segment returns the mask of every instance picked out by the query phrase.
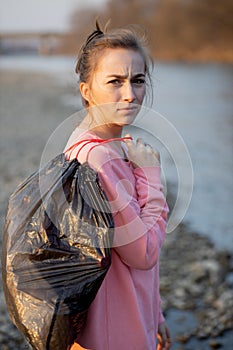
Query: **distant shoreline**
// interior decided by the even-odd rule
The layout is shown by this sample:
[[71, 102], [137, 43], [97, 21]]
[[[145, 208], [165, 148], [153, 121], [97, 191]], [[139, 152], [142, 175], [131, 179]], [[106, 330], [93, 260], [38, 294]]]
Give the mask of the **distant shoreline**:
[[167, 52], [159, 52], [159, 51], [152, 56], [156, 60], [160, 60], [167, 63], [169, 62], [174, 63], [178, 62], [187, 63], [228, 63], [233, 64], [233, 50], [226, 51], [222, 52], [217, 51], [213, 51], [206, 49], [208, 50], [201, 50], [199, 51], [194, 53], [190, 51], [179, 51], [171, 53]]
[[[233, 64], [233, 52], [230, 52], [223, 55], [216, 54], [214, 55], [210, 55], [204, 51], [194, 55], [190, 53], [185, 54], [177, 52], [176, 54], [163, 53], [159, 53], [159, 52], [152, 56], [152, 57], [155, 62], [172, 63], [177, 64], [181, 63], [188, 64]], [[37, 53], [37, 51], [31, 50], [7, 50], [3, 52], [0, 51], [0, 60], [7, 57], [26, 57], [24, 56], [33, 57], [42, 57], [46, 58], [51, 57], [51, 58], [56, 57], [64, 57], [71, 58], [77, 56], [74, 54], [60, 53], [49, 55], [42, 55]], [[0, 68], [1, 70], [1, 65]]]
[[[184, 48], [179, 48], [173, 51], [166, 50], [162, 50], [152, 51], [151, 56], [153, 60], [157, 61], [161, 61], [165, 63], [217, 63], [222, 63], [233, 64], [233, 49], [209, 48], [208, 47], [195, 51], [191, 51]], [[69, 49], [59, 50], [55, 50], [51, 52], [44, 53], [39, 51], [38, 48], [30, 47], [0, 47], [0, 57], [23, 55], [28, 55], [46, 57], [54, 57], [58, 56], [75, 57], [77, 56], [77, 50]]]

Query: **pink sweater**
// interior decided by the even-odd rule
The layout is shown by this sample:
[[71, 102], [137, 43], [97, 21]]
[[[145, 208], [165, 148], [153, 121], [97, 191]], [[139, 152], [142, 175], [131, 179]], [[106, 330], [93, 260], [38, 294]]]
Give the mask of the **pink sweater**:
[[[168, 208], [162, 190], [160, 178], [160, 167], [133, 168], [130, 162], [125, 161], [119, 157], [114, 149], [108, 144], [99, 145], [90, 151], [88, 162], [98, 173], [100, 181], [111, 204], [115, 224], [114, 237], [114, 247], [112, 251], [112, 264], [96, 297], [89, 310], [85, 328], [77, 340], [80, 345], [91, 350], [155, 350], [158, 324], [164, 321], [160, 306], [159, 285], [159, 257], [161, 246], [164, 240]], [[93, 145], [93, 143], [83, 147], [78, 156], [78, 160], [82, 163], [86, 161], [87, 152]], [[67, 145], [75, 144], [78, 140], [72, 135]], [[77, 146], [69, 158], [74, 158], [81, 146]], [[93, 134], [86, 133], [83, 139], [93, 138]]]

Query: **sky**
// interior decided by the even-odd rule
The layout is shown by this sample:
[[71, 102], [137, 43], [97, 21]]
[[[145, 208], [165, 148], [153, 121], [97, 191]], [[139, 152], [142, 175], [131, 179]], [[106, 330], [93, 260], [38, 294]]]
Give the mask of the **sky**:
[[0, 0], [0, 31], [2, 33], [19, 31], [23, 32], [32, 31], [63, 31], [68, 29], [70, 15], [74, 10], [89, 6], [92, 7], [94, 6], [98, 8], [108, 0]]

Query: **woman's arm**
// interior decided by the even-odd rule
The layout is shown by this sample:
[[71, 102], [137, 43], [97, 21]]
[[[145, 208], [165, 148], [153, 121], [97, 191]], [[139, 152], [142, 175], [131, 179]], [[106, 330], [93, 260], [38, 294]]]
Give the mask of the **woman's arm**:
[[[166, 220], [168, 208], [163, 194], [160, 179], [160, 167], [148, 167], [146, 168], [137, 168], [134, 172], [136, 183], [137, 197], [136, 204], [133, 198], [126, 203], [123, 209], [114, 214], [115, 230], [115, 237], [114, 241], [115, 249], [125, 263], [130, 266], [141, 269], [151, 269], [158, 261], [161, 246], [164, 239], [166, 226]], [[119, 193], [119, 197], [124, 197], [126, 192], [123, 188]]]
[[[123, 164], [121, 159], [113, 158], [109, 146], [105, 146], [99, 145], [92, 150], [89, 155], [89, 164], [98, 172], [100, 181], [107, 195], [114, 218], [115, 229], [114, 232], [114, 248], [121, 258], [124, 263], [132, 267], [140, 269], [151, 269], [158, 261], [160, 248], [164, 238], [166, 225], [166, 219], [168, 208], [162, 191], [162, 187], [160, 179], [160, 166], [156, 163], [154, 166], [154, 157], [152, 164], [148, 163], [148, 157], [143, 156], [143, 152], [141, 152], [142, 158], [147, 159], [146, 166], [137, 167], [130, 169], [132, 179], [127, 176], [126, 171], [127, 166]], [[85, 150], [80, 152], [80, 162], [85, 161], [85, 157], [88, 150], [88, 145]], [[136, 152], [138, 160], [141, 160], [137, 152]], [[130, 182], [133, 179], [135, 183]]]

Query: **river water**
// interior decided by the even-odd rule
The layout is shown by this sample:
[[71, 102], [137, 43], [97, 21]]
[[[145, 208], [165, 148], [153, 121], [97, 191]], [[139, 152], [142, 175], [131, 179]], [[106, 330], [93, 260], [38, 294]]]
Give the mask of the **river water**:
[[218, 247], [232, 249], [233, 245], [233, 171], [233, 88], [233, 65], [181, 64], [157, 64], [157, 70], [156, 109], [170, 120], [182, 136], [189, 150], [192, 161], [194, 174], [194, 185], [192, 199], [184, 220], [190, 224], [193, 229], [211, 238]]
[[[158, 62], [155, 66], [154, 75], [154, 99], [152, 108], [158, 112], [171, 123], [182, 139], [191, 157], [194, 179], [192, 196], [191, 201], [183, 220], [193, 229], [201, 234], [206, 235], [221, 249], [233, 249], [233, 213], [232, 209], [233, 187], [233, 107], [232, 90], [233, 65], [209, 64], [162, 63]], [[41, 72], [49, 74], [56, 78], [59, 84], [73, 84], [75, 89], [76, 79], [74, 75], [75, 58], [59, 57], [16, 56], [8, 57], [1, 56], [0, 61], [0, 69], [13, 69], [26, 71]], [[166, 179], [171, 183], [177, 193], [178, 180], [174, 164], [172, 166], [165, 151], [164, 170]], [[64, 104], [76, 106], [77, 99], [74, 95], [68, 94], [61, 97]], [[150, 120], [152, 129], [157, 127]], [[186, 181], [190, 181], [190, 174], [187, 174]]]

